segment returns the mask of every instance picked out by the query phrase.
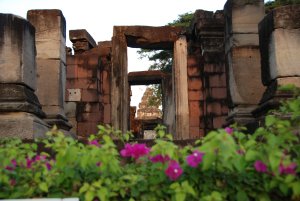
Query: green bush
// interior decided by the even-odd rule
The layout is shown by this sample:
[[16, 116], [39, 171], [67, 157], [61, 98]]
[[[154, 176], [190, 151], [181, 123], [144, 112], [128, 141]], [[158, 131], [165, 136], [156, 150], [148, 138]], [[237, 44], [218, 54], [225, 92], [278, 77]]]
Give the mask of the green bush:
[[[143, 144], [124, 142], [129, 139], [129, 134], [121, 135], [125, 145], [122, 150], [118, 151], [111, 137], [112, 133], [120, 134], [111, 128], [99, 126], [99, 133], [90, 137], [87, 145], [70, 138], [66, 137], [55, 129], [48, 133], [49, 138], [26, 144], [19, 139], [3, 139], [0, 144], [0, 198], [66, 197], [78, 197], [82, 200], [173, 200], [177, 201], [190, 200], [216, 201], [227, 200], [236, 200], [240, 201], [255, 200], [263, 201], [274, 200], [300, 200], [300, 147], [299, 143], [300, 111], [300, 98], [298, 89], [294, 89], [296, 95], [293, 99], [285, 101], [280, 108], [266, 117], [264, 126], [257, 129], [254, 134], [247, 134], [243, 128], [234, 126], [223, 129], [212, 131], [202, 139], [197, 141], [195, 146], [187, 146], [180, 148], [172, 142], [172, 135], [166, 134], [164, 126], [157, 126], [157, 132], [159, 137], [155, 140], [155, 144], [150, 148]], [[38, 151], [41, 144], [47, 149], [47, 153]], [[289, 85], [288, 90], [292, 89]]]

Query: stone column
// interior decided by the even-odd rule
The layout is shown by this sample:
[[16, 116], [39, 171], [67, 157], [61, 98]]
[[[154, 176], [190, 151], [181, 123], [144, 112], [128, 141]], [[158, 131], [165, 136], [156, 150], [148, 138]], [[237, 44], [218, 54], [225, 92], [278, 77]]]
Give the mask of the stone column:
[[280, 101], [284, 98], [291, 97], [292, 94], [286, 92], [278, 91], [278, 87], [288, 84], [293, 84], [300, 87], [300, 20], [300, 5], [293, 5], [289, 6], [285, 6], [277, 8], [270, 12], [259, 24], [259, 30], [260, 50], [262, 61], [261, 60], [262, 68], [262, 73], [263, 83], [267, 88], [261, 101], [260, 107], [255, 111], [256, 117], [261, 117], [269, 110], [278, 107]]
[[173, 86], [175, 97], [175, 108], [176, 128], [176, 139], [189, 139], [189, 110], [188, 95], [188, 91], [187, 68], [187, 44], [185, 36], [180, 36], [174, 43], [174, 61], [173, 72], [172, 74], [174, 83]]
[[28, 21], [20, 17], [10, 14], [0, 14], [0, 86], [0, 137], [11, 137], [32, 138], [40, 136], [43, 136], [48, 129], [48, 125], [39, 118], [45, 115], [41, 109], [39, 101], [34, 92], [36, 89], [36, 69], [35, 58], [36, 54], [35, 43], [35, 29]]
[[27, 14], [27, 18], [34, 26], [36, 30], [37, 65], [37, 95], [39, 98], [46, 115], [45, 121], [51, 125], [57, 125], [61, 129], [69, 131], [71, 127], [65, 115], [64, 108], [65, 87], [66, 79], [66, 47], [65, 43], [66, 39], [66, 24], [64, 16], [60, 10], [29, 10]]
[[228, 0], [224, 6], [225, 22], [225, 42], [226, 64], [228, 75], [228, 81], [229, 93], [231, 101], [231, 107], [227, 121], [228, 124], [235, 122], [239, 123], [243, 125], [250, 126], [255, 120], [251, 112], [256, 108], [261, 98], [264, 91], [264, 87], [261, 82], [260, 54], [259, 51], [258, 28], [258, 24], [264, 16], [265, 13], [264, 8], [264, 0]]

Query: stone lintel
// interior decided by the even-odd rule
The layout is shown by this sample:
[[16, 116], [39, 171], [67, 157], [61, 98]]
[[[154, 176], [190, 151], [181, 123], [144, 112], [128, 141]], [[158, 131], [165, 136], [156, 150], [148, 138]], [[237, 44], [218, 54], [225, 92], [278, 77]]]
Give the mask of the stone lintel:
[[112, 48], [112, 41], [99, 41], [98, 43], [98, 47], [103, 47]]
[[128, 81], [130, 85], [140, 85], [157, 84], [161, 84], [163, 79], [165, 79], [166, 76], [168, 76], [167, 74], [161, 71], [157, 71], [146, 71], [132, 72], [128, 73]]
[[126, 37], [127, 46], [130, 47], [135, 48], [156, 49], [160, 50], [163, 49], [167, 49], [172, 50], [174, 45], [174, 43], [179, 37], [181, 35], [186, 31], [183, 27], [167, 26], [158, 27], [144, 26], [114, 26], [114, 37]]

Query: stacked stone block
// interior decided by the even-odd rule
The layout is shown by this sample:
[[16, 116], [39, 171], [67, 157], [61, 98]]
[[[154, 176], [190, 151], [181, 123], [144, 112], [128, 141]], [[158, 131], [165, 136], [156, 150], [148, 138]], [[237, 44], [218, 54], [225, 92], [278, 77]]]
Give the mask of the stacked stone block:
[[31, 138], [43, 136], [50, 126], [41, 120], [45, 115], [41, 108], [38, 98], [35, 94], [36, 86], [36, 69], [35, 58], [36, 54], [35, 43], [35, 29], [28, 21], [20, 17], [10, 14], [0, 14], [0, 79], [0, 137], [12, 137]]
[[73, 43], [75, 55], [67, 55], [67, 73], [66, 96], [66, 103], [69, 107], [70, 111], [67, 111], [68, 116], [75, 127], [74, 127], [73, 131], [77, 133], [78, 137], [86, 137], [90, 134], [94, 134], [98, 132], [97, 125], [102, 124], [110, 124], [110, 100], [109, 77], [110, 53], [110, 46], [105, 43], [96, 44], [86, 30], [70, 30], [70, 39]]
[[64, 110], [65, 94], [66, 72], [66, 50], [65, 46], [66, 40], [66, 22], [61, 10], [29, 10], [27, 14], [27, 18], [35, 28], [36, 32], [36, 38], [35, 36], [37, 55], [36, 59], [37, 67], [37, 88], [36, 93], [46, 114], [45, 121], [49, 123], [51, 126], [55, 125], [66, 131], [70, 130], [71, 126], [68, 122]]
[[268, 110], [278, 107], [280, 100], [291, 97], [293, 95], [288, 92], [279, 91], [278, 88], [283, 85], [289, 84], [293, 84], [300, 87], [300, 43], [300, 5], [291, 5], [277, 8], [271, 11], [259, 24], [259, 34], [261, 61], [263, 83], [267, 88], [262, 99], [261, 98], [260, 106], [253, 113], [259, 118], [264, 116]]
[[258, 24], [265, 15], [264, 6], [264, 0], [228, 0], [224, 6], [225, 22], [225, 42], [226, 66], [228, 73], [228, 85], [231, 104], [230, 105], [230, 113], [226, 123], [230, 124], [236, 122], [240, 124], [248, 126], [250, 128], [252, 124], [254, 124], [255, 120], [252, 114], [253, 109], [255, 109], [261, 98], [264, 91], [264, 88], [261, 82], [261, 76], [260, 59], [258, 33]]
[[[190, 121], [191, 131], [191, 135], [194, 131], [196, 126], [200, 128], [200, 136], [214, 129], [221, 128], [225, 123], [225, 119], [228, 113], [227, 100], [227, 90], [224, 54], [224, 17], [223, 12], [219, 11], [215, 13], [209, 11], [197, 10], [194, 15], [194, 18], [192, 24], [192, 38], [191, 49], [194, 55], [189, 57], [188, 62], [189, 69], [188, 73], [190, 78], [196, 79], [198, 83], [194, 85], [191, 81], [189, 87], [190, 116], [197, 115], [197, 118], [192, 117]], [[198, 101], [197, 103], [193, 101]]]

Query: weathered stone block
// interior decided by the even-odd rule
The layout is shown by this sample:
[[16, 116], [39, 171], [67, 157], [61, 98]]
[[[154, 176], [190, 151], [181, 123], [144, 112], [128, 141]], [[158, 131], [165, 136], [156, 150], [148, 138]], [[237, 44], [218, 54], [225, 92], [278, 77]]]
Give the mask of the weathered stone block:
[[35, 43], [35, 31], [33, 26], [29, 22], [22, 18], [11, 14], [0, 14], [0, 73], [0, 83], [18, 83], [26, 85], [35, 90], [36, 83], [35, 75], [36, 77], [35, 54], [36, 56]]
[[59, 60], [53, 60], [37, 59], [37, 88], [36, 93], [39, 98], [40, 102], [43, 107], [46, 106], [58, 106], [63, 107], [65, 96], [65, 74], [66, 68], [64, 64], [64, 63]]
[[59, 59], [66, 63], [66, 52], [65, 48], [66, 36], [66, 22], [62, 12], [59, 10], [54, 9], [52, 10], [29, 10], [27, 13], [27, 18], [36, 29], [36, 38], [37, 58], [42, 59]]
[[226, 36], [230, 35], [234, 33], [258, 33], [258, 29], [257, 25], [265, 15], [264, 5], [264, 1], [262, 0], [227, 0], [227, 1], [224, 7], [224, 11], [226, 20]]
[[68, 80], [67, 78], [66, 85], [66, 89], [78, 88], [85, 89], [97, 89], [97, 80], [96, 78], [92, 78], [88, 79], [82, 78], [74, 79], [76, 78], [69, 78]]
[[203, 95], [202, 91], [198, 90], [194, 90], [192, 91], [188, 91], [188, 99], [192, 101], [194, 100], [199, 101], [199, 100], [203, 100]]
[[226, 39], [225, 46], [225, 52], [227, 52], [229, 51], [231, 47], [235, 47], [250, 46], [259, 46], [259, 37], [257, 33], [251, 34], [252, 33], [248, 34], [234, 34], [230, 36], [230, 37]]
[[64, 110], [67, 118], [70, 120], [70, 118], [76, 118], [76, 106], [77, 108], [76, 104], [77, 106], [76, 102], [66, 102], [65, 105]]
[[67, 89], [66, 92], [66, 101], [75, 102], [80, 102], [81, 100], [81, 89]]
[[200, 128], [199, 127], [191, 126], [189, 128], [189, 138], [192, 139], [198, 139], [200, 136]]
[[191, 90], [201, 90], [202, 88], [202, 82], [200, 78], [189, 78], [188, 81], [188, 89]]
[[226, 87], [226, 75], [224, 74], [217, 74], [209, 76], [209, 87]]
[[259, 66], [260, 61], [260, 57], [258, 47], [244, 47], [236, 48], [236, 47], [231, 49], [227, 56], [227, 60], [229, 79], [229, 84], [231, 99], [234, 104], [257, 104], [262, 96], [265, 89], [261, 83], [261, 79], [260, 77], [261, 73], [260, 64]]
[[200, 109], [200, 105], [199, 101], [189, 101], [189, 116], [192, 118], [201, 116], [203, 113], [201, 107]]
[[73, 44], [73, 46], [75, 54], [81, 53], [85, 51], [93, 48], [97, 46], [96, 43], [90, 34], [84, 29], [79, 29], [77, 30], [70, 30], [69, 33], [69, 37], [71, 41]]
[[270, 13], [260, 22], [259, 27], [259, 37], [261, 46], [260, 49], [262, 60], [262, 77], [264, 85], [269, 85], [272, 80], [279, 77], [283, 77], [300, 76], [300, 71], [299, 67], [300, 63], [299, 59], [300, 55], [300, 22], [300, 5], [295, 5], [293, 6], [286, 6], [275, 9]]
[[226, 99], [227, 97], [227, 88], [223, 87], [219, 87], [219, 88], [214, 87], [210, 89], [210, 92], [211, 98], [216, 99]]
[[0, 117], [0, 136], [1, 138], [6, 137], [18, 137], [24, 139], [31, 139], [39, 137], [45, 137], [46, 132], [49, 130], [49, 125], [48, 125], [43, 121], [32, 114], [28, 113], [21, 112], [18, 112], [14, 113], [9, 113], [1, 114]]

